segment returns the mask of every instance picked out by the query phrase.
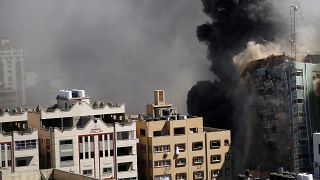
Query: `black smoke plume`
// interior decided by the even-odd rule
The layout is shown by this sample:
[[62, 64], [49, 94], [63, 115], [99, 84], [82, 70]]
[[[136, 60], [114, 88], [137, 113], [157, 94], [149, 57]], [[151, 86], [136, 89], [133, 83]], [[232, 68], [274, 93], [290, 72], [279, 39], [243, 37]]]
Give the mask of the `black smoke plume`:
[[233, 143], [233, 162], [237, 165], [234, 165], [236, 171], [250, 163], [250, 156], [245, 157], [250, 139], [248, 136], [248, 131], [257, 132], [251, 129], [252, 124], [248, 121], [244, 112], [245, 105], [248, 100], [247, 93], [241, 85], [240, 75], [233, 63], [232, 58], [244, 49], [248, 41], [264, 42], [268, 41], [273, 42], [276, 36], [279, 32], [277, 23], [274, 19], [273, 5], [271, 0], [202, 0], [204, 8], [203, 9], [204, 13], [210, 17], [212, 21], [198, 26], [197, 30], [197, 34], [199, 41], [206, 43], [208, 47], [208, 58], [211, 62], [211, 70], [218, 78], [212, 82], [208, 81], [199, 82], [189, 91], [187, 103], [189, 113], [193, 115], [203, 116], [205, 125], [213, 127], [230, 129], [232, 131]]

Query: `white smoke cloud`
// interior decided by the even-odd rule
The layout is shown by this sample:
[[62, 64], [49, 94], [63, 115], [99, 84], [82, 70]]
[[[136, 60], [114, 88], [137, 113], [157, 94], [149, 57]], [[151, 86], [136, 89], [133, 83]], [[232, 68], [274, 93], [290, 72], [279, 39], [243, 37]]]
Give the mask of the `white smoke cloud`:
[[248, 63], [252, 61], [265, 58], [272, 55], [278, 55], [282, 53], [282, 49], [281, 49], [280, 45], [272, 43], [260, 44], [252, 41], [247, 43], [247, 47], [241, 52], [235, 56], [233, 58], [233, 62], [238, 68], [240, 72], [242, 72], [247, 64]]

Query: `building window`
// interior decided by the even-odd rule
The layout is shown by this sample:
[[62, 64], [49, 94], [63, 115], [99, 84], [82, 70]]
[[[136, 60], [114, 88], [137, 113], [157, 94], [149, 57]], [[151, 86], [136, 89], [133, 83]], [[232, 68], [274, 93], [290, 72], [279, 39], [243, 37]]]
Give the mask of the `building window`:
[[304, 103], [304, 99], [294, 99], [292, 102], [293, 104], [298, 103]]
[[73, 156], [63, 156], [65, 157], [61, 157], [60, 160], [61, 161], [73, 161]]
[[170, 167], [170, 160], [162, 160], [158, 161], [155, 161], [154, 163], [154, 167]]
[[103, 174], [112, 174], [112, 168], [110, 167], [107, 167], [103, 168]]
[[141, 149], [138, 150], [142, 153], [145, 153], [146, 151], [146, 145], [145, 144], [141, 144], [137, 146]]
[[186, 146], [183, 142], [183, 144], [177, 144], [175, 145], [177, 150], [180, 152], [184, 152], [186, 148]]
[[226, 168], [225, 171], [225, 175], [227, 176], [231, 175], [231, 171], [230, 168]]
[[37, 140], [27, 140], [25, 141], [15, 141], [15, 150], [23, 150], [36, 149], [37, 147]]
[[210, 148], [212, 149], [216, 149], [220, 148], [221, 145], [220, 140], [212, 140], [214, 141], [210, 141]]
[[162, 136], [162, 132], [160, 131], [154, 131], [153, 134], [154, 137]]
[[132, 146], [128, 146], [130, 147], [118, 147], [117, 150], [117, 156], [128, 156], [133, 154], [133, 151]]
[[222, 162], [221, 161], [221, 155], [212, 155], [211, 158], [211, 164], [218, 163]]
[[180, 159], [176, 159], [176, 167], [184, 167], [186, 164], [186, 158], [178, 158]]
[[83, 170], [83, 175], [88, 176], [92, 176], [92, 169], [87, 169], [89, 170]]
[[70, 144], [68, 145], [72, 144], [72, 140], [61, 140], [60, 143], [60, 145], [67, 145]]
[[224, 145], [227, 146], [231, 145], [229, 144], [229, 140], [227, 139], [224, 140]]
[[169, 130], [166, 130], [162, 131], [153, 131], [153, 135], [154, 137], [165, 136], [170, 135], [170, 131]]
[[197, 133], [198, 132], [198, 128], [191, 128], [189, 129], [191, 133]]
[[230, 160], [230, 155], [231, 154], [227, 153], [225, 155], [225, 160]]
[[174, 128], [174, 134], [175, 136], [180, 135], [185, 135], [185, 128], [184, 127], [180, 127], [178, 128]]
[[204, 172], [202, 171], [196, 171], [192, 174], [194, 174], [194, 179], [198, 180], [199, 179], [203, 179], [204, 177]]
[[203, 156], [195, 156], [197, 157], [193, 157], [193, 165], [199, 165], [203, 164]]
[[192, 145], [192, 150], [194, 151], [198, 150], [202, 150], [203, 146], [203, 142], [194, 142]]
[[217, 169], [216, 170], [212, 170], [211, 173], [212, 177], [211, 175], [212, 178], [218, 177], [221, 177], [222, 173], [221, 170]]
[[145, 129], [140, 129], [140, 136], [146, 136], [146, 133]]
[[295, 75], [296, 76], [303, 76], [303, 74], [302, 70], [296, 70]]
[[186, 173], [177, 173], [176, 178], [178, 180], [186, 180], [187, 178], [186, 177]]
[[[161, 175], [159, 176], [155, 176], [154, 180], [171, 180], [171, 175]], [[152, 179], [152, 178], [153, 177], [149, 178]]]
[[133, 167], [132, 162], [126, 162], [124, 163], [119, 163], [118, 166], [118, 172], [123, 172], [132, 171], [133, 169]]
[[27, 161], [24, 159], [18, 160], [17, 158], [16, 163], [17, 168], [18, 167], [27, 166]]
[[117, 140], [130, 140], [134, 139], [134, 131], [126, 131], [122, 132], [117, 132]]
[[154, 151], [155, 153], [170, 152], [170, 145], [164, 145], [160, 146], [154, 146]]

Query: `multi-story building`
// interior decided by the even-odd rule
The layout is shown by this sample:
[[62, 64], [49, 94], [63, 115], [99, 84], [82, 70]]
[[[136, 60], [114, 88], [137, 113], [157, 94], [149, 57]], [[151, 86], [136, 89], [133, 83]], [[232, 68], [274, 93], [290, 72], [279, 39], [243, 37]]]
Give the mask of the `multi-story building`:
[[320, 179], [320, 133], [314, 133], [313, 136], [313, 149], [314, 165], [314, 176], [316, 179]]
[[[254, 104], [254, 108], [249, 109], [254, 110], [256, 114], [255, 118], [259, 120], [262, 127], [263, 125], [264, 139], [267, 142], [272, 142], [277, 146], [283, 146], [277, 149], [284, 152], [278, 154], [283, 154], [290, 162], [290, 169], [296, 172], [312, 172], [312, 166], [313, 157], [312, 148], [312, 133], [320, 130], [319, 108], [320, 86], [320, 55], [309, 55], [305, 57], [304, 61], [296, 61], [284, 55], [279, 56], [271, 56], [267, 58], [248, 63], [246, 70], [242, 73], [244, 78], [247, 83], [249, 94], [254, 96], [256, 100]], [[288, 136], [287, 144], [283, 138]], [[281, 164], [274, 164], [275, 166], [286, 166]], [[290, 154], [286, 154], [287, 150], [289, 150]]]
[[76, 173], [100, 179], [105, 179], [112, 178], [122, 180], [130, 180], [137, 179], [137, 156], [136, 147], [137, 141], [135, 133], [136, 125], [134, 121], [128, 121], [125, 117], [125, 108], [124, 104], [117, 104], [98, 102], [90, 103], [90, 97], [85, 97], [85, 90], [76, 90], [68, 91], [60, 90], [57, 99], [57, 104], [51, 107], [44, 109], [40, 107], [36, 108], [36, 111], [30, 114], [30, 125], [39, 129], [40, 163], [40, 168], [53, 168]]
[[0, 109], [0, 150], [1, 148], [0, 157], [1, 162], [0, 165], [0, 171], [5, 172], [19, 172], [33, 170], [39, 170], [38, 144], [38, 131], [34, 129], [29, 128], [28, 123], [28, 112], [19, 108], [11, 110], [7, 109]]
[[24, 64], [26, 56], [25, 55], [25, 51], [22, 49], [18, 49], [13, 47], [8, 39], [0, 39], [0, 107], [8, 107], [25, 106], [25, 99]]
[[139, 179], [169, 180], [174, 179], [178, 180], [193, 179], [231, 179], [231, 171], [230, 146], [231, 142], [229, 130], [225, 130], [212, 128], [203, 127], [203, 119], [200, 117], [195, 117], [184, 114], [177, 114], [175, 108], [170, 104], [165, 102], [165, 95], [163, 90], [155, 90], [154, 95], [154, 104], [147, 105], [147, 111], [146, 115], [139, 115], [137, 122], [137, 136], [139, 139], [139, 151], [138, 155], [139, 173]]

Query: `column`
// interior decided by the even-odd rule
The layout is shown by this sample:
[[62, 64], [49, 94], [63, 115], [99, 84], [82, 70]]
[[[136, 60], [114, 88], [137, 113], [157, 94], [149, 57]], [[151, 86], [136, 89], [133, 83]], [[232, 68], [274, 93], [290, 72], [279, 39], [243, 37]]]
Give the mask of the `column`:
[[1, 148], [2, 144], [0, 144], [0, 167], [2, 167], [2, 152]]
[[105, 136], [103, 133], [102, 138], [102, 148], [103, 154], [102, 152], [103, 155], [101, 156], [105, 157]]
[[108, 157], [110, 157], [110, 134], [107, 134], [107, 138], [108, 152]]
[[85, 157], [85, 138], [86, 137], [82, 136], [82, 143], [83, 155], [83, 159], [87, 159]]
[[5, 163], [5, 167], [8, 167], [8, 163], [7, 154], [7, 144], [4, 144], [4, 155], [5, 159], [4, 157]]
[[90, 142], [91, 136], [87, 136], [88, 140], [88, 154], [89, 160], [91, 157], [91, 147]]

